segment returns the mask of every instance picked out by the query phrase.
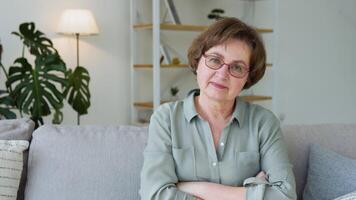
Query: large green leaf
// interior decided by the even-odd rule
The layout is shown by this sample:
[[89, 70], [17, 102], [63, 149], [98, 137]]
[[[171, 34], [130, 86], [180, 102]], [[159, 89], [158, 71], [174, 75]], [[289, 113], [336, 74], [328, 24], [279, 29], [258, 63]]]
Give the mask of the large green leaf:
[[32, 21], [31, 23], [22, 23], [19, 27], [19, 32], [12, 32], [12, 34], [19, 36], [21, 40], [23, 40], [24, 45], [26, 45], [29, 49], [31, 54], [38, 56], [38, 55], [42, 55], [57, 54], [56, 50], [53, 46], [53, 44], [50, 39], [46, 38], [44, 34], [40, 31], [35, 29], [35, 25]]
[[4, 107], [0, 107], [0, 116], [2, 116], [6, 119], [16, 119], [16, 114], [10, 110], [11, 109], [5, 107], [4, 109]]
[[14, 89], [12, 93], [16, 100], [17, 107], [25, 113], [30, 114], [32, 119], [42, 122], [42, 116], [48, 116], [51, 112], [51, 108], [58, 110], [63, 107], [63, 101], [64, 97], [59, 88], [66, 87], [68, 83], [65, 78], [66, 67], [64, 62], [61, 59], [58, 54], [51, 54], [47, 55], [40, 55], [36, 57], [34, 69], [28, 62], [26, 58], [19, 58], [14, 61], [15, 66], [11, 66], [9, 70], [9, 78], [6, 83], [9, 87], [11, 85]]
[[0, 90], [0, 118], [3, 117], [6, 119], [14, 119], [16, 118], [16, 114], [10, 110], [10, 109], [14, 107], [15, 103], [14, 101], [5, 90]]
[[68, 101], [68, 102], [72, 107], [79, 115], [87, 114], [88, 113], [88, 109], [90, 106], [90, 97], [89, 84], [90, 78], [89, 73], [85, 68], [81, 66], [77, 66], [74, 71], [73, 73], [72, 70], [68, 70], [66, 76], [69, 81], [69, 85], [65, 88], [64, 94]]

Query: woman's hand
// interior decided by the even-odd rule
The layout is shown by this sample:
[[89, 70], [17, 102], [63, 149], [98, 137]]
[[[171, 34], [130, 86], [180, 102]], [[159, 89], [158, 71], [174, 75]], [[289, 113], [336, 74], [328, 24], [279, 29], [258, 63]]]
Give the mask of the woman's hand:
[[244, 200], [246, 195], [246, 188], [242, 187], [236, 187], [219, 184], [208, 182], [180, 182], [176, 184], [176, 185], [178, 189], [193, 196], [198, 200], [214, 200], [218, 199], [231, 200]]
[[256, 176], [256, 177], [266, 179], [264, 180], [268, 181], [268, 176], [264, 173], [266, 172], [263, 171], [259, 172]]
[[[192, 195], [195, 196], [196, 200], [205, 200], [201, 198], [202, 196], [206, 199], [209, 199], [214, 195], [228, 194], [230, 191], [232, 195], [228, 195], [226, 196], [230, 196], [235, 199], [245, 199], [246, 192], [246, 188], [241, 187], [240, 190], [237, 195], [235, 193], [236, 191], [233, 187], [225, 186], [218, 184], [211, 183], [207, 182], [180, 182], [176, 184], [176, 185], [178, 189], [184, 192]], [[264, 180], [268, 181], [268, 177], [264, 171], [260, 171], [256, 176], [258, 178], [264, 179]], [[231, 199], [228, 197], [226, 198], [222, 198], [225, 199]]]
[[184, 192], [191, 194], [195, 196], [197, 196], [197, 191], [201, 191], [203, 189], [202, 187], [204, 183], [200, 182], [180, 182], [176, 185], [178, 189]]
[[202, 190], [202, 188], [201, 186], [205, 183], [199, 182], [180, 182], [176, 185], [178, 189], [184, 192], [191, 194], [191, 195], [195, 196], [196, 200], [205, 200], [197, 196], [199, 194], [196, 192]]

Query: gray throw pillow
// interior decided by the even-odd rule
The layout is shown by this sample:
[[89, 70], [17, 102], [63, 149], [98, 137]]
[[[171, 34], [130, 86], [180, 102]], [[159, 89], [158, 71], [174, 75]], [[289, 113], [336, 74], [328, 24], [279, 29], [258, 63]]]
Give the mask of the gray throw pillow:
[[23, 151], [27, 149], [29, 145], [29, 142], [25, 140], [0, 140], [0, 199], [12, 200], [16, 200], [18, 192], [21, 176], [23, 169]]
[[303, 199], [306, 200], [317, 200], [321, 199], [326, 200], [333, 199], [349, 193], [356, 190], [356, 160], [345, 157], [337, 153], [327, 149], [313, 143], [310, 150], [308, 169], [307, 182], [304, 190]]
[[[33, 121], [31, 119], [27, 118], [20, 118], [22, 119], [0, 120], [0, 140], [23, 140], [30, 141], [32, 136], [32, 133], [34, 129], [35, 125]], [[28, 151], [29, 150], [25, 150], [23, 154], [24, 155], [23, 160], [23, 169], [19, 188], [17, 198], [17, 200], [23, 200], [24, 198], [24, 193], [27, 176]]]

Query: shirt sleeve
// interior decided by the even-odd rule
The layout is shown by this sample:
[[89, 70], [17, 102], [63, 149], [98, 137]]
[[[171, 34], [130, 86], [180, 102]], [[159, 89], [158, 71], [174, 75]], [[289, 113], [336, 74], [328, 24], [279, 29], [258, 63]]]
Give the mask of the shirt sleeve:
[[176, 183], [178, 183], [178, 179], [175, 170], [175, 166], [172, 153], [172, 146], [170, 128], [169, 108], [161, 106], [151, 117], [149, 128], [148, 142], [144, 152], [144, 161], [141, 173], [141, 183], [140, 194], [142, 200], [181, 200], [195, 200], [195, 197], [181, 191], [176, 188]]
[[272, 200], [276, 199], [287, 200], [293, 200], [297, 199], [294, 176], [292, 168], [293, 167], [289, 160], [286, 146], [283, 140], [283, 136], [280, 127], [279, 120], [272, 114], [263, 120], [262, 120], [258, 128], [259, 132], [259, 136], [261, 160], [261, 169], [267, 174], [267, 180], [255, 177], [252, 177], [245, 180], [243, 185], [247, 187], [246, 200]]

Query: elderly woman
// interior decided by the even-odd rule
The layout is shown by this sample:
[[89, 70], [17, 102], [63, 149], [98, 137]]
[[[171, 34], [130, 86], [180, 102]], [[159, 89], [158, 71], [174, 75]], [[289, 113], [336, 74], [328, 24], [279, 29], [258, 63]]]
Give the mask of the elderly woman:
[[141, 188], [140, 192], [142, 199], [172, 200], [189, 199], [219, 200], [240, 199], [256, 200], [269, 199], [273, 200], [286, 199], [296, 199], [295, 184], [292, 168], [282, 136], [279, 121], [270, 111], [260, 106], [248, 103], [238, 97], [241, 91], [250, 87], [255, 84], [263, 77], [266, 66], [266, 53], [262, 42], [256, 31], [236, 18], [224, 18], [213, 24], [195, 39], [188, 53], [189, 63], [197, 77], [199, 89], [191, 91], [184, 100], [165, 104], [159, 107], [152, 116], [149, 128], [149, 138], [144, 154], [144, 162], [141, 174]]

